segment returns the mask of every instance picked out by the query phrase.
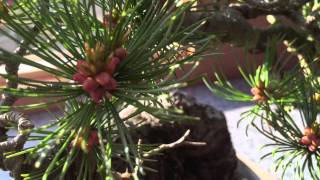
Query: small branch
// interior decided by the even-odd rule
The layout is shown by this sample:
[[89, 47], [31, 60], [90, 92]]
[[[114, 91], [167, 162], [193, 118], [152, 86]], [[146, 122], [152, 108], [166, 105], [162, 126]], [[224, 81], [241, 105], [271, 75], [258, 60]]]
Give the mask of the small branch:
[[189, 141], [185, 141], [180, 145], [193, 146], [205, 146], [208, 145], [204, 142], [197, 142]]
[[[298, 1], [286, 0], [281, 0], [270, 2], [263, 2], [255, 0], [246, 0], [245, 3], [233, 3], [228, 6], [241, 12], [245, 18], [250, 19], [255, 18], [259, 16], [262, 16], [270, 14], [275, 15], [281, 15], [286, 16], [291, 19], [292, 14], [295, 13], [299, 14], [298, 12], [302, 7], [304, 5], [310, 1], [311, 0], [302, 0]], [[293, 15], [293, 17], [295, 16], [297, 15]]]
[[5, 170], [10, 170], [10, 175], [16, 179], [21, 179], [21, 167], [24, 161], [24, 158], [20, 156], [15, 157], [8, 159], [6, 159], [3, 155], [4, 152], [17, 151], [22, 149], [29, 136], [30, 132], [30, 131], [34, 126], [32, 122], [24, 117], [21, 113], [15, 112], [8, 112], [1, 115], [0, 116], [0, 128], [4, 128], [11, 124], [17, 124], [18, 129], [18, 133], [16, 137], [15, 137], [11, 140], [3, 142], [0, 142], [0, 156], [1, 158], [0, 167], [4, 169]]
[[271, 3], [262, 2], [258, 2], [255, 0], [246, 0], [247, 3], [235, 4], [230, 4], [229, 7], [238, 10], [246, 19], [250, 19], [271, 14], [272, 15], [280, 15], [291, 21], [295, 29], [299, 30], [306, 31], [314, 36], [315, 40], [320, 44], [320, 28], [317, 23], [320, 18], [315, 16], [319, 15], [317, 9], [306, 20], [300, 10], [306, 3], [310, 2], [310, 0], [292, 0], [287, 2], [283, 0], [279, 1], [275, 1]]
[[204, 146], [207, 144], [204, 142], [196, 142], [186, 141], [186, 140], [190, 135], [190, 130], [187, 130], [183, 136], [181, 138], [174, 142], [169, 144], [163, 144], [159, 146], [159, 147], [149, 151], [143, 154], [143, 157], [146, 158], [158, 153], [162, 152], [169, 149], [173, 149], [184, 145], [195, 146]]
[[[201, 27], [200, 31], [216, 35], [218, 40], [224, 43], [228, 43], [235, 46], [241, 47], [245, 47], [250, 50], [250, 52], [258, 53], [265, 52], [266, 44], [271, 37], [280, 37], [290, 42], [294, 42], [293, 47], [302, 51], [298, 52], [309, 57], [315, 54], [316, 50], [315, 44], [307, 40], [306, 34], [310, 33], [314, 35], [316, 40], [320, 38], [319, 27], [314, 25], [313, 21], [306, 25], [304, 18], [298, 11], [294, 11], [294, 9], [301, 9], [304, 4], [308, 2], [307, 0], [299, 1], [290, 0], [289, 3], [283, 3], [283, 1], [274, 1], [268, 5], [261, 1], [251, 0], [246, 3], [236, 4], [231, 4], [227, 7], [220, 10], [212, 10], [204, 12], [199, 11], [189, 12], [186, 15], [185, 24], [188, 25], [198, 21], [206, 17], [207, 19], [205, 24]], [[254, 18], [268, 14], [279, 15], [284, 16], [294, 24], [294, 26], [287, 25], [284, 23], [279, 23], [278, 25], [267, 28], [257, 28], [250, 24], [247, 19]], [[278, 8], [274, 8], [276, 3]], [[282, 9], [281, 6], [287, 6]], [[292, 8], [288, 8], [289, 5]]]
[[[21, 63], [12, 62], [10, 63], [6, 63], [6, 65], [5, 69], [7, 74], [9, 75], [18, 76], [18, 72], [20, 64]], [[0, 104], [0, 105], [5, 106], [11, 106], [17, 99], [16, 97], [10, 94], [8, 94], [4, 93], [2, 99], [3, 97], [3, 101]], [[13, 52], [18, 55], [23, 56], [25, 55], [27, 51], [26, 47], [30, 44], [30, 42], [23, 40], [20, 43], [19, 47]], [[6, 88], [17, 88], [18, 86], [18, 85], [17, 81], [6, 80]], [[40, 29], [39, 25], [35, 25], [32, 29], [35, 33], [38, 33]]]
[[258, 17], [261, 16], [270, 15], [268, 14], [278, 15], [287, 14], [288, 12], [288, 10], [286, 9], [271, 9], [257, 8], [248, 4], [230, 4], [229, 7], [239, 11], [246, 19], [253, 19]]
[[240, 12], [232, 8], [227, 8], [222, 11], [200, 12], [202, 11], [196, 12], [189, 12], [186, 14], [185, 25], [187, 26], [196, 22], [202, 19], [207, 18], [206, 22], [199, 30], [203, 32], [208, 34], [208, 33], [216, 35], [219, 40], [225, 43], [229, 43], [236, 46], [246, 46], [249, 48], [254, 48], [256, 44], [256, 41], [258, 37], [258, 33], [247, 21]]
[[0, 153], [18, 150], [23, 148], [23, 146], [26, 141], [28, 137], [30, 132], [29, 132], [34, 126], [32, 122], [24, 117], [21, 113], [16, 112], [12, 111], [13, 112], [8, 112], [1, 115], [0, 116], [0, 127], [4, 128], [5, 127], [11, 124], [17, 124], [18, 128], [18, 134], [16, 137], [9, 141], [4, 142], [0, 142]]
[[287, 40], [293, 44], [291, 45], [299, 50], [297, 51], [301, 51], [302, 54], [307, 54], [311, 55], [315, 52], [315, 48], [312, 42], [310, 42], [306, 41], [306, 39], [305, 35], [291, 27], [286, 25], [281, 24], [277, 24], [277, 25], [272, 26], [269, 28], [265, 29], [262, 31], [261, 32], [261, 36], [259, 41], [266, 41], [268, 37], [274, 37], [276, 36], [281, 37], [285, 40]]
[[275, 0], [271, 1], [259, 0], [245, 0], [244, 2], [250, 5], [260, 9], [265, 9], [272, 10], [270, 9], [279, 10], [284, 9], [289, 10], [287, 9], [292, 9], [296, 10], [301, 8], [302, 6], [311, 1], [312, 0]]

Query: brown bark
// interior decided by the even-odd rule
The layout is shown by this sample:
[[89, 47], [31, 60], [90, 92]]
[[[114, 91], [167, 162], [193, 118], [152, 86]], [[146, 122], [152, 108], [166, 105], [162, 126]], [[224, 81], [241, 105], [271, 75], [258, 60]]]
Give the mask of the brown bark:
[[8, 141], [0, 142], [0, 167], [5, 170], [9, 170], [12, 177], [16, 179], [21, 179], [20, 175], [23, 162], [24, 158], [21, 156], [8, 159], [3, 156], [3, 153], [8, 152], [12, 152], [17, 151], [23, 149], [23, 147], [26, 141], [29, 136], [30, 131], [34, 126], [32, 122], [24, 117], [21, 113], [10, 111], [12, 112], [5, 113], [1, 115], [0, 116], [0, 127], [3, 128], [13, 124], [16, 124], [18, 128], [18, 134], [12, 139]]
[[[208, 18], [205, 25], [201, 29], [203, 32], [212, 34], [217, 36], [220, 41], [234, 45], [251, 49], [251, 52], [263, 52], [265, 49], [267, 40], [273, 37], [280, 37], [291, 42], [294, 42], [294, 47], [300, 49], [300, 53], [310, 56], [316, 53], [316, 48], [315, 43], [312, 43], [307, 40], [307, 34], [312, 34], [319, 43], [320, 41], [320, 34], [319, 36], [320, 27], [315, 22], [320, 19], [313, 18], [313, 21], [307, 22], [306, 23], [300, 11], [303, 5], [311, 0], [303, 0], [273, 1], [269, 3], [257, 0], [248, 0], [243, 3], [233, 4], [229, 4], [225, 7], [216, 8], [217, 3], [217, 1], [208, 1], [203, 8], [200, 4], [197, 12], [189, 12], [186, 17], [185, 24], [191, 24], [204, 18]], [[248, 22], [248, 19], [256, 18], [260, 16], [264, 16], [269, 14], [282, 16], [292, 23], [290, 24], [283, 22], [274, 26], [271, 26], [267, 28], [257, 28]], [[216, 2], [216, 3], [209, 3], [211, 2]]]

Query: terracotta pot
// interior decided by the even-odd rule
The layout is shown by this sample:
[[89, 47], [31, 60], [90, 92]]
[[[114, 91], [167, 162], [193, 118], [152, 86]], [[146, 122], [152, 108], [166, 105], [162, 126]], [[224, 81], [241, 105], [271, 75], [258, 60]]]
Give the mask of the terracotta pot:
[[[190, 75], [189, 79], [193, 79], [201, 75], [205, 75], [209, 77], [211, 79], [215, 79], [214, 77], [214, 73], [215, 71], [219, 71], [223, 72], [226, 76], [228, 78], [232, 79], [236, 79], [240, 77], [241, 76], [239, 71], [238, 68], [239, 65], [242, 66], [246, 64], [246, 61], [251, 63], [252, 62], [256, 63], [257, 65], [262, 63], [263, 61], [263, 54], [256, 55], [250, 54], [246, 55], [243, 50], [242, 48], [231, 47], [230, 45], [224, 45], [217, 49], [218, 50], [213, 50], [208, 52], [209, 54], [214, 53], [218, 53], [215, 55], [209, 56], [205, 58], [205, 59], [201, 61], [197, 69]], [[181, 76], [185, 73], [179, 70], [178, 75]], [[192, 66], [188, 65], [187, 65], [185, 69], [188, 70]]]

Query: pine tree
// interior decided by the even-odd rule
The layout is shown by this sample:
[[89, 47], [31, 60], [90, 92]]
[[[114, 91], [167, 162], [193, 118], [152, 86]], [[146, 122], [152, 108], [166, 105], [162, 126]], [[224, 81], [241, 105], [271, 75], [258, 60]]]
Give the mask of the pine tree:
[[[255, 104], [249, 111], [243, 113], [241, 122], [248, 120], [248, 128], [253, 127], [274, 142], [264, 146], [276, 148], [262, 157], [273, 156], [275, 160], [275, 170], [285, 173], [289, 168], [293, 169], [296, 179], [303, 179], [307, 173], [314, 179], [319, 179], [320, 135], [319, 108], [320, 101], [319, 62], [320, 33], [319, 12], [320, 4], [318, 0], [308, 1], [300, 0], [267, 2], [256, 0], [240, 1], [236, 4], [232, 1], [223, 1], [167, 0], [23, 0], [9, 1], [0, 0], [0, 32], [19, 44], [19, 48], [12, 53], [0, 47], [0, 63], [5, 63], [7, 73], [1, 72], [0, 76], [7, 80], [7, 86], [0, 88], [4, 98], [0, 107], [0, 123], [9, 128], [14, 127], [18, 129], [18, 135], [12, 140], [0, 143], [0, 150], [6, 160], [11, 161], [15, 164], [10, 170], [16, 179], [113, 179], [130, 178], [139, 179], [151, 169], [144, 166], [144, 162], [158, 153], [159, 145], [132, 140], [131, 131], [140, 127], [127, 123], [129, 119], [143, 112], [147, 112], [164, 123], [180, 120], [194, 120], [194, 118], [186, 116], [177, 108], [168, 108], [162, 104], [164, 100], [171, 102], [170, 92], [178, 88], [186, 87], [195, 81], [187, 79], [189, 74], [198, 67], [199, 62], [216, 40], [244, 47], [251, 52], [265, 51], [265, 60], [260, 66], [247, 61], [247, 66], [240, 66], [239, 70], [244, 80], [251, 88], [250, 94], [234, 88], [221, 71], [215, 71], [216, 81], [212, 83], [206, 76], [202, 78], [207, 86], [215, 93], [231, 101], [251, 102]], [[19, 112], [25, 110], [43, 109], [49, 111], [52, 106], [59, 107], [62, 113], [51, 123], [37, 128]], [[21, 63], [43, 71], [54, 77], [54, 81], [39, 80], [18, 77], [18, 68]], [[252, 27], [246, 20], [268, 14], [287, 16], [293, 22], [288, 26], [279, 17], [267, 16], [275, 21], [271, 27], [263, 30]], [[21, 105], [13, 105], [16, 98], [32, 98], [38, 102]], [[290, 53], [289, 57], [279, 55], [278, 47], [283, 41]], [[118, 161], [126, 165], [127, 172], [119, 172], [115, 165]], [[38, 141], [34, 147], [22, 148], [25, 141]], [[120, 116], [121, 112], [130, 106], [135, 110], [126, 116]], [[302, 120], [293, 119], [292, 110], [299, 110]], [[287, 69], [291, 57], [297, 57], [298, 62]], [[184, 76], [179, 78], [176, 74], [178, 70], [184, 71]], [[190, 70], [183, 69], [184, 65], [192, 65]], [[34, 57], [45, 63], [33, 60]], [[200, 3], [209, 3], [202, 7]]]
[[[55, 81], [38, 80], [23, 78], [10, 74], [1, 74], [2, 77], [19, 84], [19, 87], [12, 87], [2, 88], [1, 92], [17, 97], [42, 98], [42, 102], [17, 106], [13, 105], [1, 105], [1, 112], [16, 110], [46, 109], [51, 105], [67, 104], [62, 117], [58, 117], [53, 123], [32, 129], [24, 129], [25, 134], [34, 133], [28, 141], [39, 141], [38, 145], [15, 152], [9, 152], [5, 154], [8, 159], [24, 155], [31, 168], [21, 176], [25, 179], [62, 179], [72, 176], [82, 179], [112, 179], [117, 177], [117, 173], [113, 167], [113, 159], [119, 159], [125, 162], [130, 177], [137, 179], [140, 175], [145, 173], [142, 163], [146, 154], [158, 145], [140, 144], [133, 141], [130, 135], [131, 127], [125, 122], [130, 118], [142, 112], [147, 112], [164, 121], [172, 120], [178, 117], [188, 120], [180, 111], [163, 107], [160, 97], [169, 97], [170, 90], [185, 86], [189, 83], [185, 77], [178, 79], [175, 75], [176, 70], [186, 64], [197, 66], [201, 54], [208, 45], [210, 37], [200, 37], [197, 31], [205, 19], [187, 26], [183, 24], [184, 14], [191, 9], [193, 2], [156, 1], [90, 0], [76, 1], [62, 0], [47, 1], [39, 0], [32, 1], [26, 0], [20, 0], [11, 5], [1, 2], [1, 18], [7, 30], [1, 32], [18, 43], [23, 39], [19, 46], [24, 52], [14, 53], [1, 49], [0, 59], [9, 64], [25, 64], [44, 71], [56, 77]], [[119, 113], [128, 106], [135, 106], [135, 111], [127, 117], [120, 117]], [[27, 55], [32, 55], [46, 62], [46, 64], [33, 61]], [[13, 31], [19, 38], [12, 36], [8, 31]]]

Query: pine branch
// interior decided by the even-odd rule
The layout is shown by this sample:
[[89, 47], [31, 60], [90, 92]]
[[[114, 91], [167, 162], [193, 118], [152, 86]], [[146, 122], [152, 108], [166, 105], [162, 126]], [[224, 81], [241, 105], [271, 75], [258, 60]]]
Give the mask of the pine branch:
[[5, 127], [11, 124], [15, 124], [17, 125], [19, 134], [13, 139], [11, 141], [5, 142], [0, 143], [0, 152], [5, 152], [14, 151], [22, 148], [29, 134], [29, 132], [34, 126], [32, 122], [24, 117], [23, 116], [22, 114], [14, 111], [10, 111], [12, 112], [3, 113], [5, 114], [0, 115], [0, 127]]
[[320, 44], [320, 38], [319, 36], [320, 28], [316, 23], [319, 19], [319, 14], [317, 10], [316, 10], [306, 19], [310, 20], [305, 20], [301, 10], [303, 6], [307, 4], [311, 0], [303, 0], [301, 1], [292, 1], [288, 2], [284, 1], [278, 1], [276, 5], [268, 3], [265, 4], [261, 3], [255, 3], [251, 1], [247, 1], [247, 3], [235, 4], [230, 4], [230, 8], [231, 7], [241, 12], [241, 13], [245, 18], [250, 19], [256, 18], [260, 16], [271, 15], [269, 14], [275, 15], [279, 15], [285, 17], [290, 20], [294, 25], [295, 23], [295, 28], [307, 31], [312, 34]]
[[189, 146], [194, 146], [199, 147], [204, 146], [207, 144], [204, 142], [195, 142], [187, 141], [187, 139], [190, 135], [190, 130], [187, 130], [181, 138], [180, 138], [176, 141], [169, 144], [162, 144], [158, 147], [154, 149], [147, 152], [143, 153], [143, 157], [146, 158], [147, 158], [154, 155], [170, 149], [174, 149], [184, 145]]
[[[9, 75], [18, 77], [18, 72], [20, 64], [20, 63], [13, 61], [9, 63], [7, 62], [5, 66], [6, 73]], [[25, 55], [27, 51], [26, 46], [29, 46], [30, 42], [25, 40], [22, 40], [20, 43], [19, 47], [14, 51], [14, 53], [20, 56], [24, 56]], [[18, 99], [13, 95], [4, 93], [2, 99], [3, 97], [3, 101], [1, 103], [0, 102], [1, 106], [9, 106], [14, 104], [14, 102]], [[7, 79], [6, 84], [6, 88], [16, 88], [18, 87], [18, 83], [17, 81], [13, 81], [9, 79]], [[33, 29], [32, 28], [33, 32], [37, 34], [40, 30], [41, 26], [40, 28], [39, 25], [35, 25]]]
[[[303, 45], [305, 46], [304, 50], [307, 49], [307, 53], [303, 53], [303, 50], [299, 51], [303, 54], [309, 56], [315, 53], [315, 48], [314, 44], [307, 41], [305, 32], [309, 32], [319, 39], [319, 35], [320, 27], [315, 23], [317, 18], [314, 15], [313, 21], [307, 22], [304, 19], [302, 15], [299, 11], [309, 0], [297, 1], [292, 1], [288, 4], [283, 1], [273, 1], [272, 3], [268, 3], [260, 1], [250, 0], [245, 3], [235, 4], [231, 4], [227, 7], [220, 10], [210, 10], [206, 12], [202, 12], [200, 7], [197, 12], [189, 12], [185, 21], [185, 24], [191, 23], [205, 17], [209, 17], [205, 25], [200, 30], [203, 32], [217, 35], [220, 40], [225, 43], [229, 43], [236, 46], [245, 47], [251, 49], [251, 52], [264, 52], [266, 47], [266, 39], [273, 37], [282, 37], [290, 42], [295, 42], [294, 47], [298, 49]], [[276, 27], [270, 27], [265, 29], [257, 28], [251, 25], [247, 20], [261, 16], [270, 15], [268, 14], [277, 15], [282, 15], [290, 20], [297, 25], [291, 26], [285, 24], [281, 24]], [[300, 42], [298, 44], [294, 41]]]
[[[0, 156], [3, 156], [3, 153], [8, 152], [14, 151], [18, 151], [22, 149], [29, 136], [30, 132], [30, 131], [34, 126], [32, 122], [26, 118], [20, 113], [12, 111], [13, 112], [8, 112], [1, 115], [0, 116], [0, 127], [3, 128], [13, 124], [17, 125], [18, 129], [18, 134], [11, 140], [3, 142], [0, 142]], [[24, 161], [24, 158], [20, 156], [21, 157], [16, 157], [7, 159], [4, 157], [1, 158], [0, 167], [1, 167], [5, 170], [11, 170], [10, 174], [16, 179], [21, 179], [21, 167]]]
[[275, 0], [271, 1], [257, 0], [245, 0], [244, 2], [250, 5], [260, 9], [265, 9], [272, 10], [270, 9], [281, 11], [291, 9], [295, 9], [295, 10], [299, 9], [304, 5], [311, 1], [312, 0]]

